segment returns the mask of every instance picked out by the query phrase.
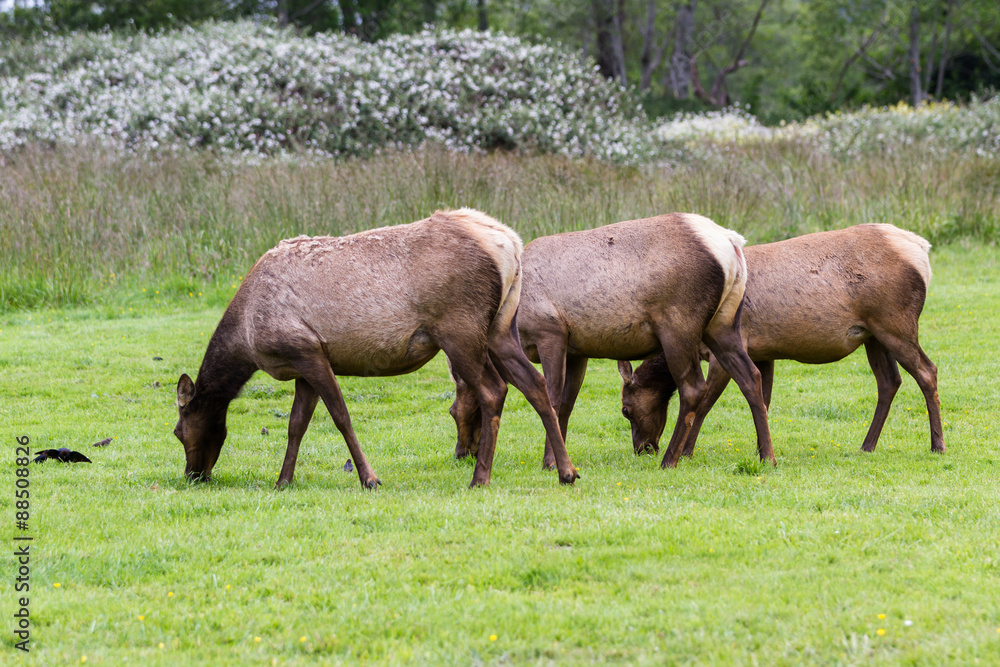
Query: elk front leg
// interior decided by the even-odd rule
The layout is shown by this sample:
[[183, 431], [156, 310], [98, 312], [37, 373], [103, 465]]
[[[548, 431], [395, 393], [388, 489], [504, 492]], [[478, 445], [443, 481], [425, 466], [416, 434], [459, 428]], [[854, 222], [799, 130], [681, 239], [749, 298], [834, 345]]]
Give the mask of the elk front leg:
[[566, 372], [561, 403], [558, 412], [560, 430], [565, 443], [567, 438], [568, 422], [585, 377], [588, 361], [587, 357], [568, 356], [566, 362]]
[[706, 380], [707, 388], [705, 393], [697, 408], [693, 424], [684, 444], [683, 456], [689, 457], [693, 456], [696, 442], [705, 418], [725, 390], [731, 378], [715, 357], [713, 355], [709, 361], [708, 375]]
[[284, 460], [276, 486], [278, 490], [292, 483], [298, 454], [301, 441], [309, 425], [319, 398], [316, 392], [308, 382], [300, 378], [295, 381], [295, 391], [288, 429], [288, 443]]
[[453, 373], [453, 378], [456, 384], [455, 393], [455, 399], [449, 411], [456, 423], [457, 435], [455, 458], [460, 459], [470, 455], [476, 456], [478, 452], [482, 418], [480, 405], [475, 393], [461, 377]]
[[336, 426], [344, 438], [349, 450], [361, 484], [366, 489], [376, 489], [381, 483], [365, 456], [352, 426], [348, 410], [338, 383], [329, 362], [324, 358], [301, 364], [299, 371], [305, 381], [313, 387], [325, 404]]

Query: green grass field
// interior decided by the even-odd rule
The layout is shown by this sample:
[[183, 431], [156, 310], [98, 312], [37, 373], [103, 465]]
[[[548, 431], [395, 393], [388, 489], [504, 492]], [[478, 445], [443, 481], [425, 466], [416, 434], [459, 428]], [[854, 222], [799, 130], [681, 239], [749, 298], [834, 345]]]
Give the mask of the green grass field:
[[[1000, 514], [995, 410], [1000, 396], [997, 338], [1000, 328], [1000, 251], [991, 246], [956, 243], [931, 251], [935, 274], [922, 321], [922, 344], [938, 366], [947, 455], [932, 455], [923, 398], [907, 374], [875, 454], [858, 451], [875, 405], [875, 384], [861, 352], [828, 367], [778, 363], [770, 418], [779, 465], [762, 471], [755, 464], [750, 411], [731, 387], [706, 422], [695, 456], [674, 470], [660, 470], [658, 457], [634, 457], [618, 399], [619, 381], [613, 362], [593, 362], [570, 427], [569, 451], [583, 478], [568, 488], [540, 468], [544, 432], [535, 414], [515, 390], [508, 399], [490, 488], [469, 490], [472, 462], [453, 460], [452, 389], [442, 355], [409, 377], [341, 380], [356, 430], [384, 486], [369, 493], [343, 467], [348, 451], [327, 414], [319, 412], [306, 436], [292, 488], [272, 490], [284, 452], [292, 386], [257, 374], [231, 408], [227, 443], [210, 484], [191, 485], [183, 479], [183, 449], [173, 435], [175, 382], [181, 372], [194, 373], [222, 310], [217, 293], [158, 299], [153, 284], [119, 287], [119, 298], [78, 309], [8, 311], [0, 317], [0, 386], [5, 445], [3, 508], [8, 537], [31, 534], [31, 654], [23, 658], [36, 664], [191, 664], [426, 663], [449, 664], [581, 662], [736, 664], [997, 664], [1000, 660]], [[27, 534], [14, 529], [14, 437], [28, 434], [32, 450], [65, 446], [85, 452], [94, 464], [30, 464], [31, 516]], [[8, 629], [12, 627], [14, 572], [8, 565], [0, 586]], [[3, 664], [17, 661], [11, 631], [4, 630]], [[89, 446], [104, 437], [116, 438], [104, 449]]]

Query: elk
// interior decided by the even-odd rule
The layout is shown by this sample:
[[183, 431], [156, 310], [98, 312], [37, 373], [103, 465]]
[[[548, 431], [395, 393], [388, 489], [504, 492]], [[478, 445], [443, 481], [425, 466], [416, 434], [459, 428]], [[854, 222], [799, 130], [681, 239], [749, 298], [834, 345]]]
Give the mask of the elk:
[[[746, 267], [742, 251], [743, 237], [699, 215], [675, 213], [652, 218], [621, 222], [590, 230], [564, 233], [536, 239], [525, 247], [523, 258], [524, 287], [518, 315], [519, 342], [529, 358], [542, 364], [549, 399], [558, 414], [561, 437], [566, 438], [568, 420], [583, 382], [588, 358], [643, 359], [663, 351], [672, 390], [679, 386], [681, 410], [662, 467], [676, 466], [706, 388], [700, 364], [700, 347], [704, 343], [735, 378], [753, 413], [760, 459], [774, 462], [760, 375], [746, 353], [739, 331], [739, 316], [746, 279]], [[475, 428], [480, 421], [476, 397], [458, 378], [452, 413], [458, 429], [457, 458], [475, 452]], [[555, 441], [547, 438], [543, 466], [552, 468]], [[637, 455], [646, 449], [636, 446]]]
[[434, 213], [430, 218], [404, 225], [374, 229], [345, 237], [299, 237], [283, 241], [259, 258], [231, 301], [209, 343], [195, 382], [182, 374], [177, 387], [178, 422], [174, 432], [184, 445], [188, 478], [209, 479], [225, 439], [228, 406], [255, 371], [262, 370], [278, 380], [295, 380], [295, 392], [289, 421], [287, 450], [277, 484], [280, 488], [292, 482], [301, 439], [321, 398], [346, 442], [362, 486], [371, 489], [381, 484], [358, 443], [336, 375], [385, 376], [414, 372], [443, 349], [454, 372], [470, 387], [482, 407], [478, 454], [471, 486], [489, 485], [496, 438], [509, 381], [521, 391], [542, 419], [547, 439], [553, 443], [561, 483], [571, 484], [579, 476], [569, 459], [542, 378], [521, 351], [516, 334], [516, 315], [521, 291], [521, 240], [512, 230], [479, 211], [464, 209]]
[[[770, 406], [775, 360], [789, 359], [804, 363], [821, 364], [841, 360], [863, 344], [877, 385], [877, 406], [861, 449], [874, 451], [901, 380], [897, 363], [913, 376], [925, 397], [930, 426], [932, 452], [944, 452], [936, 368], [918, 343], [918, 324], [932, 273], [927, 255], [931, 245], [922, 237], [889, 224], [864, 224], [840, 230], [810, 234], [780, 242], [744, 248], [748, 272], [740, 329], [750, 356], [762, 375], [764, 402]], [[632, 373], [630, 367], [623, 368], [622, 411], [631, 422], [635, 447], [656, 442], [661, 435], [672, 390], [667, 361], [661, 356], [646, 361]], [[697, 408], [695, 420], [684, 447], [684, 455], [691, 457], [703, 420], [731, 379], [723, 364], [705, 348], [702, 355], [709, 360], [708, 389]]]

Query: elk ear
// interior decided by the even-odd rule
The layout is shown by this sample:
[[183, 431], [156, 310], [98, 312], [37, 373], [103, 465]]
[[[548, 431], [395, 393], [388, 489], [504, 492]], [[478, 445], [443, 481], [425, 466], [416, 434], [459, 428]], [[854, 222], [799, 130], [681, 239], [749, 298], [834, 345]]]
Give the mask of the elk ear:
[[182, 374], [178, 381], [177, 390], [177, 407], [182, 408], [189, 404], [195, 395], [195, 387], [193, 382], [187, 374]]
[[618, 370], [625, 384], [630, 384], [633, 380], [633, 371], [631, 363], [628, 361], [618, 361]]

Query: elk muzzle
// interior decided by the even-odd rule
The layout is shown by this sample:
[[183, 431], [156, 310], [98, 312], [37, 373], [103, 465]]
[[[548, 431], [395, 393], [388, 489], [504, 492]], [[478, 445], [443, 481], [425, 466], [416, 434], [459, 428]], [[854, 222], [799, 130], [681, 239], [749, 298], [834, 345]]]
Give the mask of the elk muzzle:
[[648, 440], [640, 443], [633, 443], [635, 455], [638, 456], [646, 454], [655, 454], [659, 452], [658, 443], [652, 440]]

